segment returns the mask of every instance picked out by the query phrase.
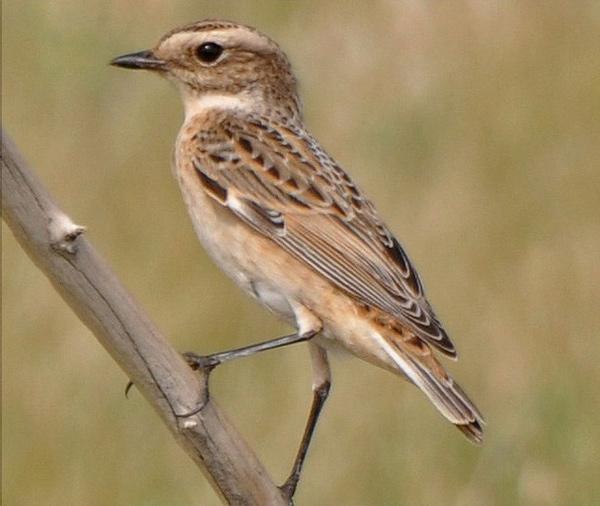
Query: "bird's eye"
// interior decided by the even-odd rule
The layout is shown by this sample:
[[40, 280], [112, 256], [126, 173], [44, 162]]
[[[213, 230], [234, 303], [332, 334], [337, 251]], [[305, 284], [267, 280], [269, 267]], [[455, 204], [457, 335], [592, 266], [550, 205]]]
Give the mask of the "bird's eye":
[[223, 52], [223, 47], [216, 43], [212, 42], [205, 42], [199, 46], [196, 50], [196, 54], [199, 59], [203, 62], [208, 63], [212, 63], [216, 61]]

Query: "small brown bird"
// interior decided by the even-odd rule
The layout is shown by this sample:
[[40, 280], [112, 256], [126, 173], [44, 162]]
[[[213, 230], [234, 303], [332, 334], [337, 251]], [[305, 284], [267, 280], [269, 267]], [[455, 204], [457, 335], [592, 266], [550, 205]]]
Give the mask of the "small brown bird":
[[123, 55], [110, 62], [119, 67], [150, 70], [174, 82], [182, 95], [186, 118], [176, 140], [174, 170], [197, 235], [212, 258], [241, 288], [297, 329], [295, 334], [254, 345], [205, 357], [188, 355], [189, 360], [209, 369], [226, 360], [302, 341], [309, 341], [314, 375], [314, 399], [303, 438], [291, 474], [282, 489], [292, 499], [311, 437], [331, 383], [327, 349], [338, 346], [369, 362], [403, 376], [423, 391], [438, 410], [473, 442], [482, 441], [482, 415], [436, 358], [435, 351], [455, 359], [455, 348], [427, 301], [420, 279], [403, 248], [379, 216], [375, 208], [349, 176], [322, 148], [304, 126], [295, 78], [288, 59], [276, 43], [255, 29], [228, 21], [208, 20], [178, 28], [166, 34], [152, 50]]

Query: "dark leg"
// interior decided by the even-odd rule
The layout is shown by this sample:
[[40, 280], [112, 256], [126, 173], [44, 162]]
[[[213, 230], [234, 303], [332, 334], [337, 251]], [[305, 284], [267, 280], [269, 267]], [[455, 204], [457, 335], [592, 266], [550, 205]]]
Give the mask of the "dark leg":
[[331, 378], [329, 364], [326, 352], [323, 348], [311, 342], [309, 343], [313, 369], [313, 400], [311, 406], [309, 415], [298, 451], [290, 474], [287, 480], [280, 488], [292, 504], [292, 499], [298, 484], [302, 470], [303, 465], [318, 419], [328, 395], [331, 383]]
[[306, 341], [312, 338], [317, 333], [312, 331], [299, 334], [298, 333], [274, 339], [264, 342], [235, 349], [216, 353], [211, 355], [203, 356], [190, 352], [184, 353], [184, 357], [191, 366], [196, 369], [212, 370], [213, 368], [222, 363], [233, 359], [250, 356], [256, 353]]
[[[224, 362], [238, 358], [250, 356], [256, 353], [310, 340], [313, 337], [319, 332], [316, 331], [306, 331], [302, 333], [298, 333], [251, 345], [235, 349], [204, 356], [191, 352], [184, 353], [183, 357], [194, 370], [202, 369], [204, 372], [204, 380], [206, 383], [206, 391], [208, 397], [208, 382], [210, 373], [215, 367]], [[201, 406], [188, 413], [177, 414], [178, 417], [184, 418], [195, 415], [205, 406], [206, 402], [203, 402]], [[130, 387], [131, 381], [126, 388], [126, 395]]]

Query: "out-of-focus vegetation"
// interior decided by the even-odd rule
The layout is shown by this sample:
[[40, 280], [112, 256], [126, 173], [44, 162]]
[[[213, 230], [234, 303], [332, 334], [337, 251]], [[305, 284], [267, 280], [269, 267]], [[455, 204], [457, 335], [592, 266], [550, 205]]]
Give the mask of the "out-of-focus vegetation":
[[[438, 415], [417, 390], [392, 375], [351, 358], [334, 360], [334, 386], [297, 495], [298, 505], [590, 506], [600, 504], [600, 175], [600, 9], [597, 2], [400, 2], [279, 2], [116, 0], [6, 0], [3, 4], [3, 123], [55, 196], [78, 223], [88, 226], [88, 235], [179, 350], [210, 352], [278, 335], [287, 329], [239, 292], [209, 261], [195, 238], [169, 168], [172, 145], [182, 117], [178, 95], [168, 83], [147, 74], [126, 72], [106, 66], [112, 56], [150, 46], [171, 27], [206, 17], [225, 17], [256, 26], [279, 42], [291, 58], [301, 81], [307, 120], [315, 135], [366, 189], [419, 266], [432, 301], [458, 346], [461, 360], [449, 367], [481, 407], [489, 422], [485, 446], [476, 449]], [[216, 495], [139, 395], [123, 396], [125, 376], [61, 300], [3, 227], [3, 505], [217, 505]], [[301, 346], [224, 366], [213, 375], [212, 390], [279, 481], [286, 476], [302, 430], [310, 399], [310, 370], [307, 350]]]

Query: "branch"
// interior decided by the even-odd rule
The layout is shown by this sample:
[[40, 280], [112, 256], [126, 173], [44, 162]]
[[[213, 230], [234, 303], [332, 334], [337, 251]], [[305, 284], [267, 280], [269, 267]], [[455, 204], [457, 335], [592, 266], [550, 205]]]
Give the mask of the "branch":
[[[251, 449], [209, 396], [205, 378], [193, 372], [122, 285], [108, 266], [83, 235], [84, 228], [77, 225], [60, 209], [27, 166], [15, 145], [2, 130], [2, 209], [3, 217], [24, 249], [82, 321], [94, 334], [160, 416], [175, 438], [201, 469], [223, 500], [232, 505], [283, 505], [287, 502]], [[199, 409], [194, 416], [179, 416]]]

